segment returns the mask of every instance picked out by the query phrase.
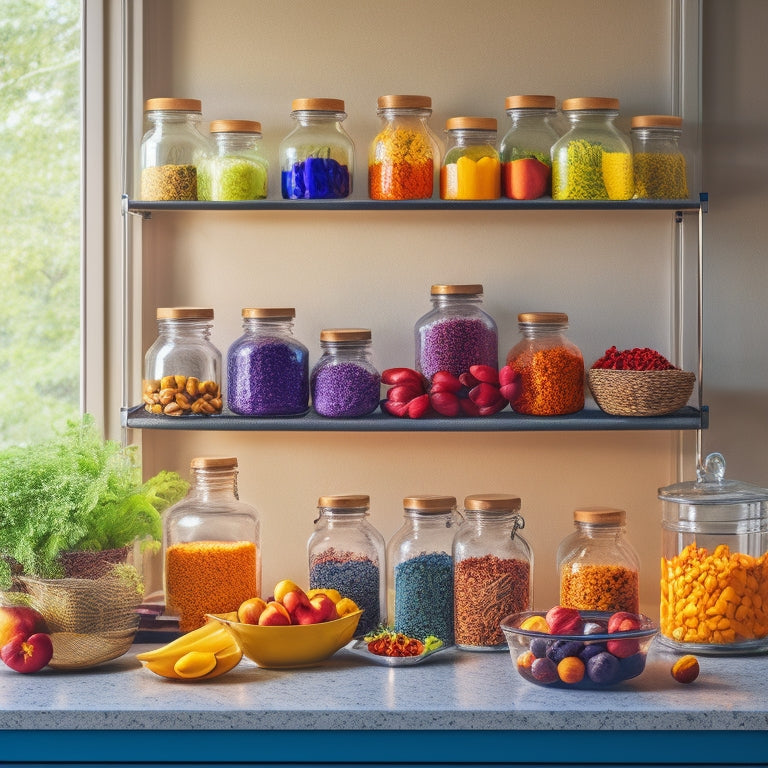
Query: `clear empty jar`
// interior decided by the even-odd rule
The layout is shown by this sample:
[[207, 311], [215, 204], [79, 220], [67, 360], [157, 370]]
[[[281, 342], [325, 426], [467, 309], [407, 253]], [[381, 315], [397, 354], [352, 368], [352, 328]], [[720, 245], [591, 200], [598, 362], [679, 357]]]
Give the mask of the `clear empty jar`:
[[440, 178], [440, 198], [447, 200], [483, 200], [499, 198], [501, 193], [501, 167], [499, 154], [496, 148], [497, 132], [497, 122], [495, 118], [473, 117], [454, 117], [446, 121], [446, 152], [442, 164]]
[[688, 191], [686, 158], [679, 145], [682, 129], [682, 117], [659, 115], [633, 116], [630, 133], [633, 147], [633, 160], [635, 184], [635, 197], [641, 199], [686, 199], [689, 195]]

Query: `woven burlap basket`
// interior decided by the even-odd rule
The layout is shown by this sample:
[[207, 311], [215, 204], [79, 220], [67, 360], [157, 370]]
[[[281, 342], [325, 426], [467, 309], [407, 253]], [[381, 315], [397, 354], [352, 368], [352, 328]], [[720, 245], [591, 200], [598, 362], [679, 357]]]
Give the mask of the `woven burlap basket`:
[[619, 416], [659, 416], [673, 413], [686, 405], [692, 393], [695, 380], [695, 373], [675, 369], [656, 371], [636, 371], [592, 368], [587, 372], [588, 384], [597, 405], [607, 414]]

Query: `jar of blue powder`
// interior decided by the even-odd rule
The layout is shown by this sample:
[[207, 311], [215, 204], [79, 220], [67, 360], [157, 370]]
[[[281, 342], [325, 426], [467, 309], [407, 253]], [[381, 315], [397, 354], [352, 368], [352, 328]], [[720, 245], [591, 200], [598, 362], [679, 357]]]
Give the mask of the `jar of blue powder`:
[[381, 375], [371, 360], [371, 333], [369, 329], [352, 328], [322, 329], [320, 336], [321, 356], [313, 368], [310, 379], [313, 408], [319, 415], [332, 418], [359, 417], [370, 414], [378, 408], [380, 401]]
[[428, 636], [436, 636], [446, 644], [454, 642], [453, 580], [452, 544], [456, 528], [462, 518], [456, 510], [456, 498], [452, 496], [434, 495], [422, 495], [403, 498], [404, 522], [387, 544], [387, 592], [388, 622], [396, 631], [422, 640]]
[[438, 371], [448, 371], [457, 377], [469, 371], [470, 365], [483, 364], [498, 369], [498, 330], [494, 319], [482, 308], [483, 286], [479, 284], [459, 285], [436, 284], [431, 287], [432, 309], [418, 320], [415, 326], [416, 367], [428, 380]]
[[301, 415], [307, 412], [309, 399], [309, 351], [292, 333], [295, 308], [242, 308], [243, 335], [233, 342], [227, 353], [227, 402], [231, 411], [239, 415], [259, 417], [270, 416]]

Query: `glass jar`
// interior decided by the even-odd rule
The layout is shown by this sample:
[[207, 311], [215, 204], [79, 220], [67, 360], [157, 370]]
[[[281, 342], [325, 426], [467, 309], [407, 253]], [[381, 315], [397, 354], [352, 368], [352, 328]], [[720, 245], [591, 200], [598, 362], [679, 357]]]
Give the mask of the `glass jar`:
[[561, 542], [557, 551], [556, 562], [560, 586], [559, 605], [582, 610], [639, 613], [639, 557], [626, 536], [626, 511], [619, 509], [597, 507], [577, 508], [573, 514], [575, 530]]
[[614, 124], [619, 112], [619, 99], [594, 97], [596, 98], [574, 98], [563, 101], [561, 108], [571, 127], [552, 147], [552, 198], [558, 200], [628, 200], [634, 196], [634, 186], [631, 142]]
[[495, 145], [497, 137], [497, 122], [495, 118], [473, 117], [455, 117], [447, 120], [446, 125], [447, 144], [445, 156], [442, 163], [440, 178], [440, 198], [447, 200], [483, 200], [499, 198], [501, 193], [501, 172], [500, 157]]
[[307, 413], [309, 397], [309, 351], [292, 333], [295, 308], [242, 308], [243, 333], [229, 348], [227, 355], [227, 405], [232, 412], [245, 416], [279, 416]]
[[403, 498], [404, 522], [387, 544], [388, 623], [394, 627], [394, 631], [423, 640], [426, 636], [436, 636], [446, 644], [453, 644], [453, 568], [452, 545], [455, 529], [461, 518], [456, 511], [456, 498], [452, 496], [426, 495]]
[[566, 337], [565, 332], [568, 327], [568, 314], [556, 312], [532, 312], [518, 314], [519, 329], [523, 338], [507, 353], [506, 364], [513, 369], [517, 391], [510, 401], [513, 410], [521, 414], [541, 416], [562, 415], [577, 412], [584, 407], [585, 394], [584, 385], [585, 374], [583, 356], [579, 348]]
[[539, 95], [508, 96], [505, 101], [506, 113], [511, 121], [511, 126], [501, 141], [499, 149], [501, 162], [502, 186], [503, 195], [512, 199], [529, 200], [551, 195], [551, 148], [560, 136], [552, 124], [557, 115], [555, 96]]
[[371, 360], [371, 333], [370, 329], [343, 328], [322, 330], [320, 336], [321, 355], [311, 372], [310, 383], [313, 407], [319, 415], [332, 418], [365, 416], [376, 410], [380, 402], [381, 375]]
[[158, 336], [145, 354], [143, 388], [143, 400], [148, 413], [170, 416], [207, 415], [221, 414], [222, 409], [221, 382], [222, 354], [210, 341], [214, 313], [212, 308], [172, 307], [156, 309]]
[[415, 323], [415, 366], [429, 380], [438, 371], [445, 370], [457, 376], [469, 371], [470, 365], [485, 364], [498, 369], [498, 330], [494, 319], [482, 309], [483, 288], [481, 284], [456, 285], [436, 284], [431, 287], [432, 308]]
[[379, 97], [377, 114], [382, 119], [382, 128], [370, 145], [368, 163], [368, 178], [369, 198], [377, 200], [425, 199], [433, 196], [435, 173], [440, 166], [441, 150], [439, 143], [428, 125], [428, 120], [432, 113], [430, 97], [410, 95], [389, 95]]
[[297, 124], [281, 143], [279, 149], [282, 195], [283, 199], [313, 199], [346, 198], [351, 194], [352, 188], [354, 157], [353, 141], [340, 124], [346, 117], [344, 101], [336, 99], [314, 98], [302, 98], [293, 101], [291, 116]]
[[382, 535], [368, 520], [370, 504], [370, 496], [361, 494], [321, 496], [318, 501], [318, 516], [314, 523], [315, 528], [308, 541], [309, 579], [310, 589], [335, 589], [344, 597], [350, 597], [363, 611], [357, 630], [358, 637], [377, 628], [384, 620], [386, 605], [385, 541]]
[[639, 199], [687, 199], [689, 195], [687, 180], [687, 172], [686, 159], [679, 146], [682, 122], [682, 117], [663, 115], [633, 116], [630, 133], [633, 147], [633, 160], [635, 187], [635, 197]]
[[702, 467], [697, 468], [697, 481], [679, 483], [659, 489], [659, 498], [662, 503], [662, 564], [659, 638], [663, 644], [684, 653], [734, 654], [764, 652], [768, 650], [768, 489], [751, 484], [725, 478], [725, 460], [720, 453], [707, 455]]
[[198, 169], [198, 200], [229, 201], [266, 199], [268, 190], [268, 162], [261, 152], [259, 145], [262, 139], [261, 125], [258, 121], [242, 120], [215, 120], [210, 123], [210, 132], [215, 144], [213, 152]]
[[187, 496], [164, 513], [163, 549], [164, 553], [164, 585], [167, 614], [179, 617], [179, 630], [186, 632], [203, 625], [206, 613], [223, 613], [235, 611], [243, 601], [261, 595], [261, 548], [259, 515], [255, 508], [239, 499], [237, 487], [238, 461], [233, 457], [199, 457], [191, 460], [191, 487]]
[[482, 651], [507, 650], [507, 645], [499, 623], [508, 615], [530, 609], [533, 596], [533, 553], [527, 542], [517, 532], [526, 524], [520, 513], [521, 501], [518, 496], [503, 494], [477, 494], [465, 497], [464, 508], [464, 521], [457, 530], [453, 541], [454, 581], [455, 643], [461, 649]]
[[200, 101], [195, 99], [163, 98], [153, 98], [145, 102], [145, 121], [149, 126], [142, 139], [140, 148], [141, 166], [139, 197], [144, 200], [170, 200], [193, 201], [198, 199], [198, 167], [209, 152], [210, 144], [198, 129], [202, 117]]

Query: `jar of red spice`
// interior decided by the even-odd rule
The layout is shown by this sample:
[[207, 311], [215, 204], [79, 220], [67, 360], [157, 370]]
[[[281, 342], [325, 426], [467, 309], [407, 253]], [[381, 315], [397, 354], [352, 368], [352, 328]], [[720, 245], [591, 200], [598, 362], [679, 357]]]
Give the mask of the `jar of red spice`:
[[464, 520], [455, 534], [452, 550], [454, 561], [454, 630], [456, 646], [466, 650], [483, 651], [506, 650], [507, 646], [500, 625], [503, 618], [510, 614], [530, 609], [533, 597], [532, 587], [533, 555], [531, 548], [518, 531], [526, 524], [520, 512], [521, 500], [518, 496], [505, 494], [474, 494], [466, 497], [464, 503]]
[[440, 143], [429, 127], [428, 120], [432, 113], [430, 97], [413, 95], [388, 95], [379, 97], [377, 113], [382, 121], [382, 128], [369, 147], [368, 172], [369, 198], [377, 200], [431, 199], [433, 193], [435, 175], [440, 166], [441, 154]]
[[204, 625], [206, 613], [223, 613], [235, 611], [244, 600], [261, 595], [261, 550], [259, 514], [255, 508], [239, 499], [237, 487], [238, 461], [233, 457], [198, 457], [191, 461], [191, 486], [188, 496], [165, 512], [163, 540], [166, 613], [178, 617], [180, 631], [185, 632]]
[[499, 198], [501, 193], [501, 170], [500, 157], [496, 148], [497, 134], [497, 122], [496, 118], [476, 117], [453, 117], [446, 122], [447, 147], [440, 174], [440, 198], [446, 200], [486, 200]]
[[565, 336], [568, 325], [568, 314], [556, 312], [530, 312], [518, 314], [519, 330], [523, 337], [507, 354], [506, 362], [513, 370], [518, 385], [518, 393], [510, 402], [512, 409], [521, 414], [541, 416], [562, 415], [576, 412], [584, 408], [585, 390], [584, 384], [585, 376], [583, 356], [579, 348]]
[[575, 510], [573, 514], [575, 530], [560, 543], [557, 553], [556, 563], [560, 581], [560, 605], [581, 610], [639, 612], [639, 556], [626, 536], [626, 511], [619, 509], [600, 507], [584, 507]]

